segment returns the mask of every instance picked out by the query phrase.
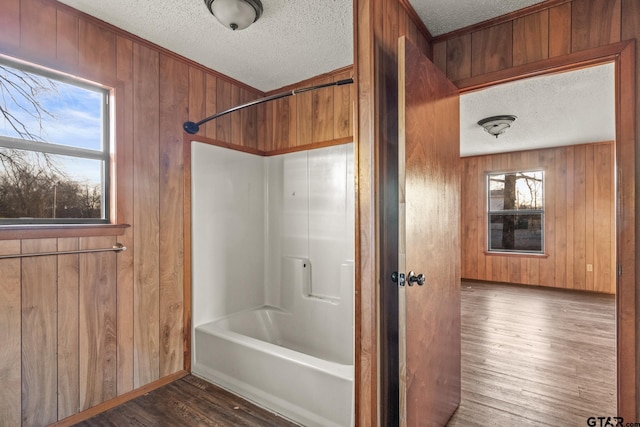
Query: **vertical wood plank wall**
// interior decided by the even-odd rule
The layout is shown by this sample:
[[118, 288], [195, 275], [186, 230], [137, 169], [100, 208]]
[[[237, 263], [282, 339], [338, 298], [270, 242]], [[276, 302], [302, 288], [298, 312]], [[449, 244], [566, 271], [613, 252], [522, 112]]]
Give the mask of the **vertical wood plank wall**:
[[[462, 158], [462, 278], [514, 283], [610, 293], [615, 293], [615, 252], [614, 149], [611, 142]], [[486, 173], [491, 172], [526, 170], [544, 169], [545, 207], [545, 256], [526, 256], [487, 254], [487, 204]], [[593, 271], [587, 271], [587, 264], [593, 265]]]
[[[115, 210], [117, 223], [131, 225], [121, 236], [69, 237], [14, 240], [0, 240], [0, 254], [110, 247], [118, 241], [128, 247], [128, 251], [1, 260], [0, 345], [0, 420], [1, 426], [44, 425], [60, 420], [183, 369], [183, 293], [184, 285], [183, 222], [184, 178], [182, 122], [189, 120], [197, 121], [220, 110], [261, 97], [266, 94], [185, 59], [52, 0], [3, 0], [0, 4], [0, 53], [96, 82], [115, 90]], [[203, 126], [203, 136], [234, 146], [264, 151], [343, 139], [352, 136], [351, 85], [315, 93], [307, 100], [285, 100], [292, 110], [283, 112], [266, 104], [237, 112]], [[352, 76], [350, 67], [303, 82], [299, 86]], [[305, 117], [296, 114], [298, 102], [310, 102]], [[295, 129], [306, 129], [299, 137]]]
[[[399, 419], [398, 350], [397, 346], [398, 320], [397, 292], [386, 279], [397, 269], [398, 232], [397, 227], [397, 194], [398, 97], [398, 37], [405, 35], [428, 57], [432, 57], [430, 37], [424, 26], [417, 24], [417, 16], [405, 0], [354, 0], [354, 17], [356, 24], [356, 55], [355, 62], [358, 82], [357, 105], [358, 173], [358, 208], [359, 228], [357, 245], [360, 251], [358, 255], [359, 269], [356, 274], [356, 316], [361, 320], [356, 324], [360, 345], [356, 350], [356, 373], [359, 382], [356, 389], [357, 417], [359, 425], [393, 425]], [[380, 405], [378, 409], [378, 389], [380, 393]], [[377, 329], [378, 318], [380, 322], [379, 333]], [[372, 227], [380, 227], [380, 233]], [[380, 420], [376, 419], [379, 408]], [[378, 332], [380, 337], [378, 349]]]
[[[626, 111], [619, 112], [625, 121], [634, 120], [636, 139], [640, 132], [640, 121], [638, 117], [640, 110], [640, 55], [638, 48], [640, 41], [640, 2], [636, 0], [567, 0], [531, 7], [529, 14], [508, 15], [438, 37], [433, 39], [434, 62], [460, 87], [472, 87], [477, 80], [482, 80], [482, 73], [504, 70], [521, 65], [529, 64], [541, 59], [558, 57], [627, 40], [635, 40], [635, 92], [624, 87], [621, 97], [627, 97], [631, 91], [635, 106], [635, 117], [625, 117]], [[619, 385], [627, 397], [622, 406], [622, 413], [640, 408], [640, 371], [636, 370], [635, 378], [627, 384]], [[487, 44], [484, 52], [473, 48], [476, 43], [484, 43], [487, 38], [495, 37], [497, 32], [511, 42]], [[635, 360], [619, 361], [620, 365], [633, 364], [638, 365], [640, 350], [640, 327], [635, 328]], [[640, 293], [635, 292], [635, 303], [636, 311], [640, 309]], [[636, 235], [627, 237], [637, 242], [640, 237], [636, 228]], [[628, 396], [635, 400], [635, 408], [630, 406]], [[622, 313], [623, 317], [632, 318], [634, 314]], [[567, 271], [567, 280], [572, 282], [571, 272]], [[635, 263], [640, 262], [640, 258], [636, 252]], [[631, 383], [635, 384], [635, 390], [628, 389]], [[567, 238], [571, 238], [571, 231], [567, 230]], [[638, 184], [638, 175], [636, 170], [636, 187]], [[638, 203], [638, 191], [634, 203]], [[628, 300], [630, 293], [622, 297]]]

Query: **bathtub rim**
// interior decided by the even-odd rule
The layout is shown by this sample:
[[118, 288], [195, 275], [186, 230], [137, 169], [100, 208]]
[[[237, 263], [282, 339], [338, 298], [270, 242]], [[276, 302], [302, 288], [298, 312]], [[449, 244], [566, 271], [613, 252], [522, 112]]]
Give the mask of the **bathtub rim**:
[[[277, 311], [283, 313], [289, 313], [281, 308], [266, 305], [240, 311], [223, 316], [211, 321], [197, 326], [193, 328], [195, 346], [195, 335], [196, 329], [207, 334], [220, 337], [239, 345], [246, 346], [255, 350], [266, 352], [277, 356], [303, 365], [307, 367], [344, 380], [353, 382], [355, 377], [354, 372], [354, 364], [344, 364], [337, 362], [324, 359], [269, 342], [258, 339], [219, 327], [218, 322], [231, 316], [264, 309]], [[193, 355], [193, 364], [197, 364], [196, 352], [194, 350]], [[271, 349], [277, 351], [268, 351]]]

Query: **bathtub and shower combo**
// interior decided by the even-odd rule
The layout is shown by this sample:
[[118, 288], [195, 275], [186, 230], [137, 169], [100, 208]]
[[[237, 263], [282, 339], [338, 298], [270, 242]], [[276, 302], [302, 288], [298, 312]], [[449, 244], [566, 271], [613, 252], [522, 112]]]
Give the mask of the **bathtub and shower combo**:
[[354, 230], [353, 143], [269, 157], [262, 157], [192, 141], [192, 372], [249, 400], [306, 426], [349, 426], [353, 424], [353, 330]]

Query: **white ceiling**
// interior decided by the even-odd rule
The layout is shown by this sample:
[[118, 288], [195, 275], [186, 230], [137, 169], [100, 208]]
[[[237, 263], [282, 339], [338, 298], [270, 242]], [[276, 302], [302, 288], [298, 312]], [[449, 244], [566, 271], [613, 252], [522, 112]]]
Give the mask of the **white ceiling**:
[[[264, 12], [261, 18], [247, 29], [234, 32], [220, 25], [207, 9], [203, 0], [58, 0], [64, 3], [210, 68], [263, 91], [268, 91], [353, 64], [353, 0], [262, 0]], [[425, 22], [429, 30], [435, 35], [450, 31], [522, 8], [542, 0], [409, 0]]]
[[[535, 77], [491, 87], [475, 92], [464, 94], [460, 97], [460, 124], [461, 156], [466, 156], [515, 151], [614, 140], [615, 134], [614, 63], [602, 65], [554, 75]], [[509, 129], [497, 138], [487, 133], [477, 122], [486, 117], [507, 114], [514, 115], [518, 117]]]
[[518, 10], [543, 1], [545, 0], [409, 0], [409, 1], [432, 35], [437, 36], [474, 24]]

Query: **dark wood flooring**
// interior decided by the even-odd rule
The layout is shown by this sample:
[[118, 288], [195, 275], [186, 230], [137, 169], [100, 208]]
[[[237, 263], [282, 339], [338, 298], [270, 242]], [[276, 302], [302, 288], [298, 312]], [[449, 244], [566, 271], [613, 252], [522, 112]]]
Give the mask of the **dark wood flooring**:
[[221, 427], [259, 426], [269, 427], [278, 426], [286, 427], [297, 425], [232, 394], [196, 377], [190, 375], [89, 419], [77, 426], [114, 427], [132, 426], [145, 427], [214, 426]]
[[615, 296], [610, 295], [511, 285], [464, 282], [462, 286], [462, 399], [460, 407], [449, 422], [449, 427], [497, 426], [585, 426], [589, 416], [616, 416]]
[[[453, 427], [496, 426], [584, 426], [588, 416], [614, 416], [616, 407], [615, 332], [615, 301], [614, 296], [531, 287], [465, 282], [462, 286], [462, 403], [447, 426]], [[188, 376], [83, 422], [80, 426], [293, 426], [296, 425], [193, 376]]]

